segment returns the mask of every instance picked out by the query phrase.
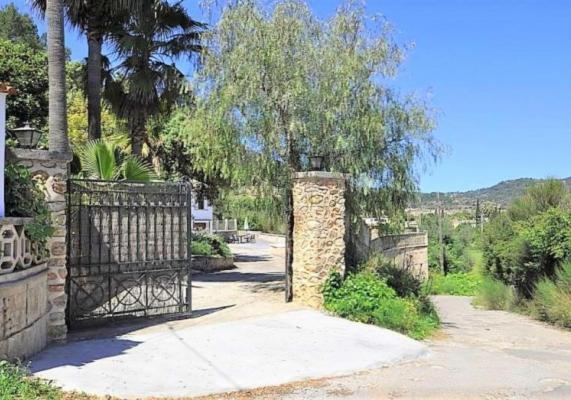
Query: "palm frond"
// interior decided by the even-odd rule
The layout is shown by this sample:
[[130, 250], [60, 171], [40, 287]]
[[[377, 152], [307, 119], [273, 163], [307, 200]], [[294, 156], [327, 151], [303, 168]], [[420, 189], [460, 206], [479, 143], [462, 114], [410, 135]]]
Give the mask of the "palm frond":
[[82, 171], [88, 179], [114, 180], [118, 177], [117, 159], [118, 149], [115, 144], [102, 142], [101, 140], [94, 140], [88, 142], [76, 151], [80, 161]]
[[155, 175], [152, 166], [144, 161], [140, 158], [134, 155], [131, 155], [125, 158], [121, 166], [121, 174], [124, 179], [130, 181], [138, 181], [147, 182], [155, 178]]

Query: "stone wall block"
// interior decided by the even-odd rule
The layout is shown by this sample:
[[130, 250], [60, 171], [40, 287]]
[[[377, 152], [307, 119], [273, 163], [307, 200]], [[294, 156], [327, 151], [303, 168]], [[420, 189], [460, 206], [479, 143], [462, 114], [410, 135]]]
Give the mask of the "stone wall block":
[[48, 261], [47, 301], [46, 308], [48, 314], [45, 319], [47, 324], [47, 333], [44, 329], [44, 334], [47, 334], [50, 341], [60, 341], [65, 339], [67, 330], [65, 323], [65, 311], [67, 299], [65, 292], [66, 270], [66, 202], [65, 195], [67, 188], [68, 163], [72, 160], [70, 155], [55, 154], [44, 150], [33, 150], [11, 149], [7, 157], [12, 160], [29, 167], [33, 178], [42, 185], [49, 208], [52, 212], [52, 219], [56, 230], [54, 236], [47, 243], [50, 254]]

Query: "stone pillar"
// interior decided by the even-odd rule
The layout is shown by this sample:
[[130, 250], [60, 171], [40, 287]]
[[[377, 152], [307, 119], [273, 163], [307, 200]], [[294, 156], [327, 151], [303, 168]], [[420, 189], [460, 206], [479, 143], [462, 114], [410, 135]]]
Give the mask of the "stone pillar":
[[345, 190], [346, 180], [344, 174], [336, 173], [315, 171], [297, 173], [294, 178], [293, 195], [294, 219], [294, 227], [293, 291], [294, 301], [318, 308], [323, 306], [323, 298], [321, 292], [323, 285], [332, 271], [338, 271], [343, 274], [345, 270], [345, 232], [346, 228], [345, 207]]
[[65, 313], [67, 302], [67, 296], [65, 290], [67, 273], [66, 262], [66, 200], [65, 196], [68, 165], [72, 156], [59, 154], [44, 150], [9, 149], [6, 154], [11, 162], [17, 162], [30, 168], [33, 177], [42, 183], [50, 211], [51, 209], [55, 230], [53, 237], [48, 240], [47, 246], [50, 253], [48, 261], [48, 338], [49, 342], [60, 341], [66, 339], [67, 329], [65, 318]]

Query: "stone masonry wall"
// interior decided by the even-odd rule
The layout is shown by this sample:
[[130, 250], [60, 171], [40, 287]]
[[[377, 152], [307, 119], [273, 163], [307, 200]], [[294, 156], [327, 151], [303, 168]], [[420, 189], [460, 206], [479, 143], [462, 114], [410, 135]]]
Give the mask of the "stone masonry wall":
[[52, 213], [52, 217], [56, 230], [52, 238], [48, 239], [48, 249], [50, 253], [48, 261], [48, 340], [52, 342], [65, 340], [67, 332], [65, 314], [67, 299], [65, 287], [67, 273], [66, 262], [66, 201], [65, 196], [69, 157], [56, 154], [43, 150], [8, 149], [7, 154], [8, 160], [24, 165], [30, 168], [33, 177], [42, 183], [48, 205]]
[[293, 193], [294, 211], [294, 228], [293, 291], [294, 301], [300, 302], [319, 309], [323, 304], [321, 289], [330, 273], [335, 270], [344, 273], [345, 269], [345, 231], [346, 227], [345, 208], [345, 178], [342, 174], [325, 172], [305, 172], [296, 174], [294, 181]]
[[47, 267], [45, 263], [18, 271], [0, 275], [0, 360], [24, 359], [40, 351], [45, 347], [47, 340]]

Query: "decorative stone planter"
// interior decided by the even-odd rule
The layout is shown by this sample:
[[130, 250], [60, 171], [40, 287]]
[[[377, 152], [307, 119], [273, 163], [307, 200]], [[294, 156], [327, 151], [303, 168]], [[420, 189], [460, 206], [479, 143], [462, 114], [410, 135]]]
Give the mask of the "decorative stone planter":
[[192, 269], [203, 272], [214, 272], [226, 270], [234, 268], [234, 257], [228, 257], [206, 256], [192, 255]]

